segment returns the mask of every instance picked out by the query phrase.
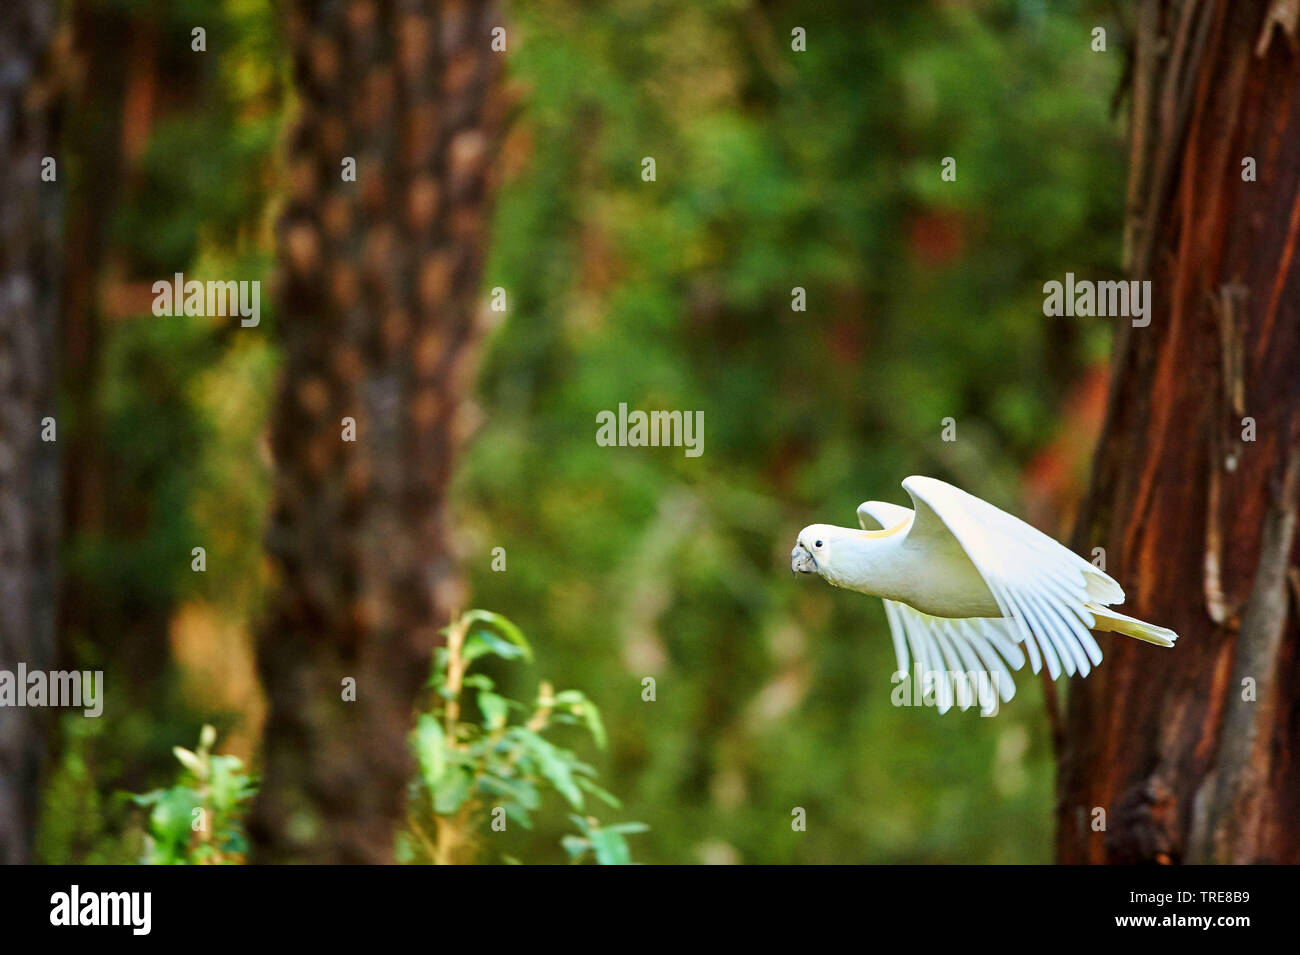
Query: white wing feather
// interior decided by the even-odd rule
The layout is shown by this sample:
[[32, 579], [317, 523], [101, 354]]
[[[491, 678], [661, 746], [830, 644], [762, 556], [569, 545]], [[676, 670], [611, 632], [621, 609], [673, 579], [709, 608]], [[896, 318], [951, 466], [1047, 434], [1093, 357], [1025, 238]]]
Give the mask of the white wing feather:
[[[949, 619], [930, 616], [900, 602], [885, 599], [884, 603], [894, 645], [898, 673], [911, 676], [911, 661], [915, 661], [921, 673], [923, 690], [933, 687], [939, 712], [946, 712], [953, 704], [955, 695], [966, 704], [959, 707], [964, 710], [977, 700], [978, 687], [970, 684], [970, 675], [984, 674], [1003, 701], [1010, 701], [1016, 692], [1012, 671], [1024, 666], [1025, 656], [1016, 643], [1016, 633], [1005, 620], [975, 618], [969, 619]], [[914, 516], [912, 509], [887, 502], [866, 501], [857, 508], [859, 523], [864, 530], [892, 528]], [[954, 666], [948, 658], [954, 653], [962, 665]]]
[[912, 675], [910, 661], [915, 661], [925, 693], [933, 690], [937, 711], [945, 714], [955, 703], [963, 711], [978, 701], [979, 685], [970, 683], [970, 675], [986, 674], [987, 684], [992, 686], [1003, 701], [1011, 701], [1016, 691], [1011, 671], [1020, 669], [1025, 663], [1024, 655], [1016, 644], [1010, 622], [1005, 620], [982, 618], [954, 619], [927, 615], [901, 602], [885, 600], [884, 604], [895, 648], [898, 673]]
[[1102, 604], [1122, 602], [1124, 592], [1114, 580], [1061, 544], [1024, 522], [959, 489], [934, 479], [913, 475], [901, 484], [913, 501], [916, 517], [907, 534], [921, 544], [948, 545], [954, 538], [986, 582], [1005, 618], [1019, 635], [1034, 673], [1040, 670], [1040, 657], [1054, 680], [1063, 672], [1087, 675], [1103, 656], [1089, 629], [1096, 623], [1087, 605], [1090, 601]]
[[[891, 529], [912, 516], [913, 512], [910, 508], [885, 502], [873, 501], [862, 502], [857, 509], [859, 523], [863, 530]], [[873, 523], [879, 526], [873, 528]]]

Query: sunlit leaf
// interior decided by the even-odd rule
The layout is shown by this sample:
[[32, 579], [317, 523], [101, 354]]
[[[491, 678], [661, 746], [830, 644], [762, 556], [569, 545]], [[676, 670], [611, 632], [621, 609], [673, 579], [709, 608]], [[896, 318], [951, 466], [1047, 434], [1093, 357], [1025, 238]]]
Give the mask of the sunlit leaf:
[[197, 755], [191, 751], [179, 746], [173, 746], [173, 753], [183, 766], [201, 779], [203, 778], [205, 771], [203, 763]]
[[525, 659], [532, 661], [532, 650], [521, 630], [511, 621], [502, 615], [480, 609], [475, 609], [466, 613], [462, 619], [468, 622], [481, 622], [494, 627], [509, 641], [523, 651]]
[[462, 655], [467, 664], [486, 655], [495, 655], [503, 659], [524, 659], [528, 655], [525, 649], [489, 631], [481, 630], [471, 635], [467, 640]]
[[621, 801], [611, 793], [593, 782], [588, 778], [584, 776], [577, 776], [576, 781], [579, 786], [588, 792], [600, 799], [608, 805], [616, 809], [621, 809], [622, 805]]
[[433, 791], [433, 802], [434, 812], [441, 815], [450, 815], [458, 810], [470, 793], [473, 783], [473, 775], [461, 767], [450, 767], [443, 775], [438, 785]]
[[481, 691], [477, 697], [477, 702], [485, 723], [489, 729], [496, 730], [504, 726], [508, 717], [508, 701], [500, 695], [489, 691]]
[[621, 833], [611, 828], [602, 828], [592, 831], [591, 839], [594, 853], [599, 864], [606, 865], [626, 865], [631, 863], [630, 851], [626, 841]]
[[575, 861], [581, 858], [591, 847], [591, 843], [585, 839], [572, 835], [565, 835], [561, 840], [561, 844], [571, 861]]
[[446, 766], [445, 742], [442, 726], [430, 714], [422, 714], [417, 721], [415, 736], [415, 747], [418, 765], [423, 781], [432, 789], [438, 786]]

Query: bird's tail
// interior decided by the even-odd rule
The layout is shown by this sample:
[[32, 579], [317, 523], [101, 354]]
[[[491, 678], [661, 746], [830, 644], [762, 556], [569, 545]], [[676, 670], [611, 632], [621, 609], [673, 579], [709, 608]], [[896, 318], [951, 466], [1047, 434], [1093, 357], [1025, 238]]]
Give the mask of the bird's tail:
[[1094, 630], [1119, 633], [1149, 643], [1166, 647], [1173, 647], [1178, 635], [1172, 630], [1136, 619], [1095, 603], [1089, 603], [1086, 608], [1094, 615], [1095, 621]]

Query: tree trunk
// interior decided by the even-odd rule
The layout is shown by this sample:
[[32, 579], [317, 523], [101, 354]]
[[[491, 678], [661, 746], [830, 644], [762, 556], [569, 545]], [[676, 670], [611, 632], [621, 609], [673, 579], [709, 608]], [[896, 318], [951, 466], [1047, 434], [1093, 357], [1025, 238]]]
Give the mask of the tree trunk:
[[[0, 169], [5, 170], [0, 190], [0, 670], [49, 669], [55, 657], [55, 552], [58, 522], [57, 466], [53, 441], [42, 440], [42, 419], [55, 416], [54, 396], [59, 248], [58, 181], [42, 182], [42, 158], [54, 155], [55, 96], [45, 58], [55, 33], [57, 6], [47, 0], [9, 0], [0, 11]], [[0, 706], [0, 864], [28, 862], [36, 826], [39, 774], [43, 753], [46, 710]]]
[[1064, 863], [1300, 862], [1300, 829], [1286, 823], [1300, 814], [1300, 686], [1295, 615], [1287, 611], [1300, 596], [1294, 520], [1300, 491], [1300, 259], [1300, 58], [1296, 50], [1296, 4], [1279, 0], [1145, 0], [1137, 5], [1129, 222], [1125, 249], [1134, 278], [1151, 279], [1154, 303], [1150, 326], [1119, 328], [1106, 424], [1097, 450], [1092, 487], [1073, 541], [1081, 554], [1104, 545], [1109, 570], [1128, 590], [1125, 611], [1179, 631], [1179, 642], [1167, 650], [1111, 636], [1103, 665], [1089, 680], [1072, 683], [1058, 775], [1057, 856]]
[[[129, 10], [91, 0], [77, 0], [66, 7], [72, 45], [67, 69], [78, 78], [68, 93], [64, 142], [66, 153], [77, 165], [69, 171], [65, 193], [64, 270], [59, 337], [61, 349], [60, 394], [69, 419], [61, 424], [62, 533], [70, 553], [118, 532], [114, 522], [134, 510], [131, 500], [109, 494], [107, 477], [111, 473], [105, 438], [102, 355], [108, 335], [98, 290], [106, 257], [111, 253], [110, 226], [119, 209], [127, 170], [123, 161], [122, 132], [128, 56], [122, 52], [149, 27], [144, 18], [132, 18]], [[77, 647], [91, 647], [113, 661], [115, 672], [129, 681], [132, 696], [147, 694], [170, 658], [162, 621], [144, 621], [136, 607], [126, 612], [90, 570], [72, 563], [61, 568], [61, 601], [58, 624], [65, 665], [76, 666]]]
[[[302, 114], [289, 146], [290, 195], [279, 228], [278, 324], [285, 352], [285, 368], [271, 430], [277, 473], [267, 546], [278, 575], [277, 590], [259, 640], [260, 669], [270, 698], [263, 788], [251, 823], [258, 861], [389, 862], [411, 772], [407, 741], [418, 692], [427, 678], [435, 636], [456, 608], [459, 584], [446, 545], [446, 497], [463, 396], [471, 381], [481, 329], [480, 282], [492, 188], [489, 173], [500, 115], [496, 81], [502, 55], [491, 50], [494, 5], [446, 0], [337, 4], [300, 0], [292, 6], [290, 30]], [[348, 157], [356, 160], [356, 182], [343, 180]], [[345, 699], [345, 680], [355, 680], [355, 703]]]

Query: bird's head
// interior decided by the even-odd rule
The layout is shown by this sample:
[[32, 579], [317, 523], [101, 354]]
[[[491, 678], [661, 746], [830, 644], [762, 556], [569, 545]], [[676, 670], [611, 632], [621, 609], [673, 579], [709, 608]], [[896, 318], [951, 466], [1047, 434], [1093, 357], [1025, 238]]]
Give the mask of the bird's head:
[[840, 534], [841, 529], [825, 524], [813, 524], [804, 528], [798, 535], [796, 545], [791, 554], [791, 568], [794, 573], [820, 574], [825, 575], [831, 564], [833, 540]]

